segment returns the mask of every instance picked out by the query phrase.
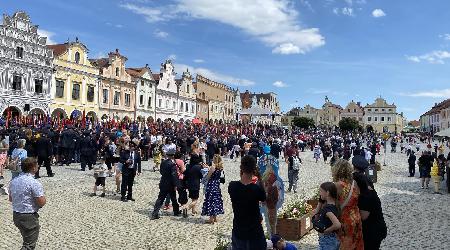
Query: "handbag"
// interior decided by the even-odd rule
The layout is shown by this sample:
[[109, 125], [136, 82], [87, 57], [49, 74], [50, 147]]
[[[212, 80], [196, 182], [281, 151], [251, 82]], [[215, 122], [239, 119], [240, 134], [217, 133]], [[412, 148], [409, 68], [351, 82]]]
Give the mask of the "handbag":
[[225, 184], [225, 174], [223, 170], [221, 171], [220, 182], [221, 184]]

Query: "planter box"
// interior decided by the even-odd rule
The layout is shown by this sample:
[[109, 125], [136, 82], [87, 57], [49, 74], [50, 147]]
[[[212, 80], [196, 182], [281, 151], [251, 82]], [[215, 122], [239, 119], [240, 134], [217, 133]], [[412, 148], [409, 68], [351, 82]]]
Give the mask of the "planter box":
[[309, 232], [312, 228], [311, 217], [311, 213], [310, 213], [306, 215], [305, 215], [299, 219], [291, 219], [279, 218], [278, 217], [276, 230], [279, 235], [283, 238], [287, 240], [296, 241]]
[[316, 199], [314, 200], [308, 200], [305, 202], [313, 207], [314, 210], [316, 208], [319, 202], [320, 201]]

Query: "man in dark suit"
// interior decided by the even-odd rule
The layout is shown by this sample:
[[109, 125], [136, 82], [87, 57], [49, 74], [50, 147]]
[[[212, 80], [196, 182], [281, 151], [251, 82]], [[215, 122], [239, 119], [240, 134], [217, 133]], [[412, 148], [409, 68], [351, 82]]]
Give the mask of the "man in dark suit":
[[35, 174], [35, 179], [40, 178], [39, 173], [40, 167], [41, 167], [43, 163], [47, 171], [47, 175], [52, 178], [54, 175], [51, 168], [51, 161], [53, 154], [53, 146], [50, 139], [49, 139], [47, 135], [47, 131], [44, 131], [39, 139], [37, 139], [35, 146], [35, 150], [38, 160], [39, 169], [38, 170]]
[[83, 136], [79, 141], [80, 156], [81, 168], [82, 171], [86, 171], [85, 170], [87, 164], [90, 171], [93, 167], [92, 166], [96, 161], [96, 155], [97, 147], [96, 142], [91, 135], [89, 130], [85, 130], [83, 133]]
[[123, 165], [122, 170], [121, 196], [121, 201], [126, 202], [129, 200], [135, 201], [132, 195], [132, 191], [134, 180], [136, 173], [141, 174], [141, 157], [138, 150], [138, 143], [132, 142], [129, 143], [129, 149], [125, 149], [120, 152], [120, 161]]
[[74, 156], [74, 152], [76, 144], [77, 136], [71, 125], [67, 125], [66, 129], [61, 133], [61, 144], [64, 161], [61, 164], [61, 165], [65, 163], [67, 166], [71, 164], [73, 156]]
[[159, 190], [160, 188], [159, 194], [154, 206], [154, 209], [151, 215], [151, 219], [159, 219], [159, 211], [167, 195], [169, 195], [173, 206], [173, 211], [175, 216], [181, 215], [179, 209], [179, 205], [176, 198], [176, 189], [180, 185], [177, 172], [177, 167], [175, 162], [174, 157], [176, 150], [171, 147], [166, 153], [167, 159], [162, 162], [160, 167], [161, 179], [159, 185]]

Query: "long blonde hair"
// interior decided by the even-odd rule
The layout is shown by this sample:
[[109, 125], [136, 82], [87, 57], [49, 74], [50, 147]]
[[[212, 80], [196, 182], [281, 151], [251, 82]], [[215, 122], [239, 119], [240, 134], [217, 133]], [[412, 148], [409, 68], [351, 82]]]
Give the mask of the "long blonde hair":
[[215, 154], [213, 157], [213, 164], [217, 170], [222, 170], [223, 168], [223, 162], [222, 158], [219, 154]]

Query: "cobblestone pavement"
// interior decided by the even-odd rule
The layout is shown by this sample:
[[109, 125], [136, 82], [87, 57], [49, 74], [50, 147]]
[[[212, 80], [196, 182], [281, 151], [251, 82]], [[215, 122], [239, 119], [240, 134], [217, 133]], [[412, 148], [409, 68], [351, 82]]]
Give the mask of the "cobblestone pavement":
[[[104, 198], [89, 197], [94, 181], [92, 171], [81, 172], [78, 165], [74, 164], [68, 167], [53, 167], [57, 175], [53, 178], [44, 177], [40, 179], [44, 186], [47, 198], [47, 204], [40, 212], [41, 232], [37, 249], [210, 249], [214, 248], [219, 237], [230, 238], [233, 214], [226, 184], [221, 186], [224, 199], [225, 215], [219, 217], [219, 223], [212, 225], [204, 225], [205, 218], [194, 216], [187, 219], [164, 216], [159, 220], [150, 221], [149, 215], [158, 192], [159, 173], [152, 172], [150, 163], [145, 162], [143, 175], [139, 176], [134, 187], [135, 202], [122, 203], [112, 192], [115, 188], [114, 178], [107, 178], [108, 195]], [[419, 179], [407, 177], [408, 173], [406, 159], [406, 155], [398, 153], [392, 154], [388, 153], [386, 161], [388, 165], [379, 173], [376, 187], [381, 199], [388, 228], [388, 236], [382, 243], [382, 249], [450, 249], [450, 208], [450, 196], [446, 193], [442, 195], [433, 194], [432, 189], [420, 189]], [[311, 197], [320, 183], [330, 180], [330, 167], [322, 162], [317, 164], [313, 162], [311, 152], [306, 152], [301, 154], [305, 162], [300, 172], [299, 186], [300, 190], [297, 194], [286, 194], [286, 202], [291, 201], [302, 196]], [[21, 240], [19, 232], [12, 223], [12, 211], [6, 195], [0, 195], [0, 218], [1, 224], [0, 249], [19, 249]], [[239, 179], [239, 164], [226, 158], [225, 167], [227, 182]], [[296, 243], [302, 249], [317, 249], [317, 234], [313, 231]], [[287, 182], [287, 170], [283, 162], [281, 174]], [[10, 180], [8, 173], [4, 179]], [[46, 170], [42, 169], [42, 175]]]

